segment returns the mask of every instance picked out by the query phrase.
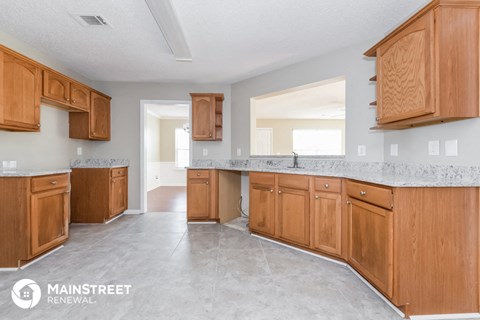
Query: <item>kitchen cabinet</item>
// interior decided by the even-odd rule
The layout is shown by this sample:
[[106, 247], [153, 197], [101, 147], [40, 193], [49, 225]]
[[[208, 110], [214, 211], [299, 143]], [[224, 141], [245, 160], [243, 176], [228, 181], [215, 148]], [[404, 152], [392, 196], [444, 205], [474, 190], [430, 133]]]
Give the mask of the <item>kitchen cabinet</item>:
[[187, 172], [187, 217], [188, 221], [214, 221], [218, 220], [218, 201], [217, 197], [218, 193], [218, 172], [215, 170], [193, 170], [189, 169]]
[[71, 221], [74, 223], [104, 223], [124, 212], [128, 207], [128, 167], [120, 167], [118, 168], [73, 168], [71, 176], [72, 190], [72, 208]]
[[309, 177], [306, 176], [281, 174], [283, 175], [278, 175], [278, 194], [277, 227], [276, 231], [279, 238], [284, 240], [289, 241], [303, 245], [308, 246], [310, 242], [310, 206]]
[[224, 94], [215, 94], [191, 93], [192, 101], [192, 139], [198, 141], [221, 141], [223, 138], [223, 106]]
[[20, 56], [0, 46], [0, 129], [16, 131], [40, 131], [40, 109], [41, 87], [41, 70], [39, 66]]
[[0, 267], [9, 268], [17, 268], [27, 263], [33, 259], [63, 243], [68, 239], [68, 228], [70, 208], [70, 186], [68, 173], [35, 177], [0, 177], [0, 223]]
[[332, 255], [341, 256], [342, 252], [342, 208], [341, 179], [331, 178], [314, 178], [314, 191], [312, 194], [311, 225], [311, 244], [313, 249], [325, 252]]
[[276, 197], [275, 174], [265, 173], [251, 173], [250, 176], [249, 199], [249, 227], [251, 231], [262, 233], [273, 237], [275, 233], [275, 205]]
[[73, 112], [69, 113], [69, 134], [70, 138], [81, 139], [110, 141], [110, 125], [111, 121], [110, 114], [110, 102], [111, 98], [97, 92], [92, 91], [90, 97], [90, 112]]
[[87, 87], [57, 72], [48, 69], [43, 71], [43, 94], [42, 101], [43, 101], [57, 107], [65, 109], [69, 111], [83, 111], [88, 112], [90, 108], [90, 89]]
[[480, 3], [472, 3], [445, 1], [433, 1], [380, 42], [365, 53], [368, 57], [376, 57], [377, 75], [372, 80], [377, 81], [377, 96], [376, 107], [378, 128], [395, 129], [402, 129], [416, 126], [477, 117], [479, 116], [480, 51], [479, 47], [480, 27], [480, 19], [478, 14]]

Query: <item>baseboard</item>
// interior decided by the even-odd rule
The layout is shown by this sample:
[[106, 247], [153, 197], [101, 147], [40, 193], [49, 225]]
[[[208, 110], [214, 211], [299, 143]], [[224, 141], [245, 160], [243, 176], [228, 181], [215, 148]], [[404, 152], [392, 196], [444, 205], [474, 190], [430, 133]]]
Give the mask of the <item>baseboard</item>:
[[50, 255], [63, 248], [64, 248], [64, 245], [60, 245], [60, 246], [44, 254], [36, 259], [31, 261], [17, 269], [18, 270], [22, 270], [34, 264]]
[[217, 224], [217, 222], [215, 221], [197, 221], [199, 222], [193, 221], [188, 221], [187, 224], [193, 224], [191, 225], [200, 224]]
[[443, 320], [464, 319], [480, 319], [480, 313], [465, 313], [463, 314], [448, 314], [430, 315], [426, 315], [410, 316], [410, 320], [426, 320], [430, 319], [435, 320]]
[[139, 209], [129, 209], [127, 210], [122, 214], [129, 215], [142, 214], [143, 212]]

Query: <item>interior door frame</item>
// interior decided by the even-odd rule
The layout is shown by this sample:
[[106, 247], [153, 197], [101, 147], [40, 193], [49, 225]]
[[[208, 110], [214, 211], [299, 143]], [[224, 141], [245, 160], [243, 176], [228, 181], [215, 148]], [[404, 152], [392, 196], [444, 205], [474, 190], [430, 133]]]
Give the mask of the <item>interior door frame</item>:
[[[189, 123], [190, 129], [192, 126], [191, 120], [192, 104], [190, 100], [140, 100], [140, 212], [143, 213], [147, 212], [147, 190], [146, 186], [147, 176], [147, 158], [145, 145], [146, 137], [146, 125], [147, 109], [146, 104], [151, 104], [153, 103], [167, 105], [184, 104], [188, 104], [189, 114], [188, 112]], [[190, 161], [189, 165], [191, 165], [192, 157], [192, 139], [190, 139], [189, 144]]]

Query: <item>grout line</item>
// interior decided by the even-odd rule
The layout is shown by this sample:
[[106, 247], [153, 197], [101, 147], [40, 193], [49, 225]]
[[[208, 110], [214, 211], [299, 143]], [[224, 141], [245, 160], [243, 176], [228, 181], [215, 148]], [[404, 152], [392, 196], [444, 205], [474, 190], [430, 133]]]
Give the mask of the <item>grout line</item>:
[[268, 261], [268, 260], [266, 256], [265, 250], [263, 246], [262, 242], [257, 239], [257, 241], [260, 245], [264, 258], [266, 263], [267, 269], [269, 275], [273, 275], [272, 274]]
[[175, 252], [184, 238], [185, 236], [188, 232], [189, 231], [185, 231], [182, 236], [180, 240], [179, 241], [170, 255], [171, 258]]

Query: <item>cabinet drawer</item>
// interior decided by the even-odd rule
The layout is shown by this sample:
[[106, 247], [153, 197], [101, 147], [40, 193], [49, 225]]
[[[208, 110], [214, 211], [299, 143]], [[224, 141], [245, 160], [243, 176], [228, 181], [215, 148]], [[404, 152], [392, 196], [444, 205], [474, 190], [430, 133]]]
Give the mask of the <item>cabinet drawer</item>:
[[309, 177], [307, 176], [300, 175], [280, 174], [278, 177], [278, 183], [279, 187], [291, 188], [294, 189], [309, 190]]
[[208, 170], [188, 170], [188, 179], [194, 179], [207, 178], [207, 180], [210, 176], [210, 171]]
[[341, 179], [331, 178], [315, 178], [314, 182], [315, 188], [316, 191], [329, 192], [333, 192], [340, 193], [341, 191]]
[[125, 167], [123, 168], [113, 168], [111, 173], [112, 177], [118, 177], [127, 175], [127, 170], [129, 169]]
[[267, 185], [272, 185], [272, 187], [275, 183], [275, 174], [271, 173], [257, 173], [253, 172], [249, 174], [250, 184]]
[[392, 190], [387, 188], [360, 183], [352, 181], [347, 181], [347, 192], [348, 196], [359, 199], [366, 202], [388, 209], [393, 208], [393, 194]]
[[67, 188], [69, 184], [69, 178], [68, 174], [61, 174], [57, 175], [53, 175], [37, 177], [33, 177], [31, 180], [31, 188], [32, 192], [37, 192], [54, 189], [61, 188]]

